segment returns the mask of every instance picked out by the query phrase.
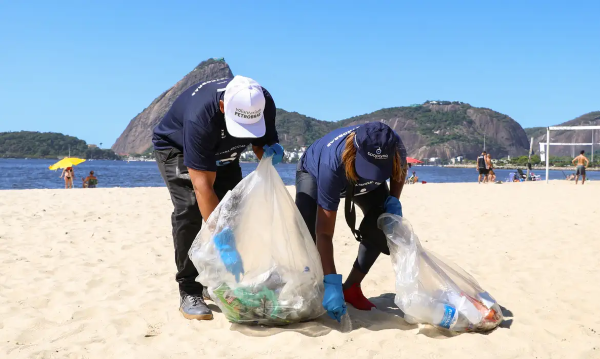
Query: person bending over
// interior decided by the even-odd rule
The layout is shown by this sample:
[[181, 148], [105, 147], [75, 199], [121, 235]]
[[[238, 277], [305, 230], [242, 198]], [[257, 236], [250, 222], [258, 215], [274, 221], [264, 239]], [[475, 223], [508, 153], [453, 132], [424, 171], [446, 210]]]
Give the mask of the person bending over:
[[[280, 145], [275, 125], [275, 104], [269, 92], [252, 79], [241, 76], [236, 76], [199, 83], [190, 87], [181, 94], [153, 131], [153, 142], [157, 166], [170, 194], [174, 208], [171, 218], [177, 273], [175, 278], [179, 285], [180, 297], [180, 311], [186, 319], [212, 319], [213, 315], [202, 297], [203, 285], [194, 280], [199, 274], [188, 256], [188, 252], [201, 227], [203, 218], [207, 219], [227, 192], [235, 187], [243, 179], [239, 159], [247, 146], [251, 144], [254, 152], [260, 160], [263, 155], [272, 156], [274, 165], [283, 159], [283, 149]], [[244, 273], [238, 253], [230, 254], [226, 267], [237, 276]], [[232, 233], [217, 233], [214, 240], [226, 246], [233, 240]]]
[[[366, 124], [338, 129], [331, 132], [311, 145], [299, 161], [296, 174], [296, 204], [308, 228], [320, 254], [324, 273], [325, 292], [323, 305], [330, 317], [339, 321], [346, 310], [346, 301], [359, 310], [369, 310], [375, 306], [363, 295], [361, 283], [382, 251], [389, 255], [386, 238], [382, 231], [377, 228], [377, 218], [384, 212], [402, 215], [402, 209], [399, 199], [405, 181], [407, 168], [405, 148], [399, 136], [388, 126], [379, 122]], [[346, 219], [356, 238], [360, 240], [358, 255], [354, 263], [353, 268], [342, 285], [342, 275], [336, 273], [333, 239], [335, 224], [340, 198], [346, 196]], [[364, 217], [358, 230], [354, 229], [355, 214], [354, 203], [362, 210]], [[389, 178], [390, 188], [386, 185]]]

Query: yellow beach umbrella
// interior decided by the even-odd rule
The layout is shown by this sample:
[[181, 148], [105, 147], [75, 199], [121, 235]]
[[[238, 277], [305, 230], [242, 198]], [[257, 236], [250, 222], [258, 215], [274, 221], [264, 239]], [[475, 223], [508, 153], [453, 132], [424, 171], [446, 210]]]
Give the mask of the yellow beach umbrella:
[[72, 167], [84, 162], [85, 162], [85, 159], [66, 157], [49, 167], [50, 170], [55, 170], [63, 168]]

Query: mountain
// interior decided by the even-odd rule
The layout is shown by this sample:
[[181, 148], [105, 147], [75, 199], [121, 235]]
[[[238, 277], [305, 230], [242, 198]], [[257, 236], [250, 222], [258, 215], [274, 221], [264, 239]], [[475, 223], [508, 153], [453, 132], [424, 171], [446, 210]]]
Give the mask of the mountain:
[[183, 78], [170, 88], [155, 99], [151, 104], [135, 117], [130, 122], [124, 131], [112, 147], [112, 150], [120, 154], [140, 154], [146, 151], [152, 144], [151, 140], [153, 129], [168, 110], [177, 97], [185, 90], [196, 83], [233, 76], [228, 64], [222, 59], [210, 59], [202, 62]]
[[[472, 159], [481, 152], [485, 136], [486, 149], [496, 158], [526, 154], [529, 147], [526, 134], [522, 127], [510, 117], [486, 108], [477, 108], [461, 102], [437, 101], [428, 101], [423, 104], [404, 107], [388, 108], [336, 122], [318, 120], [298, 113], [277, 109], [276, 125], [282, 145], [290, 147], [309, 145], [328, 132], [338, 127], [374, 121], [384, 121], [400, 134], [407, 149], [409, 156], [419, 158], [439, 157], [445, 159], [461, 155]], [[195, 83], [233, 75], [229, 67], [223, 59], [211, 59], [203, 62], [172, 87], [157, 98], [143, 111], [132, 120], [112, 148], [116, 153], [144, 153], [151, 148], [152, 129], [159, 121], [179, 94]], [[277, 104], [277, 94], [273, 95]]]
[[0, 157], [11, 158], [49, 158], [56, 159], [60, 157], [68, 156], [70, 151], [71, 156], [88, 159], [120, 159], [112, 150], [100, 149], [93, 145], [88, 145], [85, 141], [72, 136], [56, 133], [47, 132], [45, 133], [26, 131], [18, 132], [0, 132]]
[[383, 109], [372, 113], [354, 117], [341, 121], [340, 125], [345, 126], [376, 121], [382, 121], [394, 129], [401, 137], [410, 157], [421, 158], [439, 157], [446, 159], [461, 155], [473, 159], [482, 152], [485, 135], [486, 148], [496, 159], [509, 155], [513, 156], [525, 154], [528, 148], [527, 137], [522, 127], [514, 120], [508, 116], [486, 108], [478, 108], [462, 102], [436, 101], [428, 101], [423, 104], [406, 107], [399, 107]]
[[[551, 141], [557, 143], [592, 143], [592, 133], [593, 131], [594, 143], [600, 143], [600, 130], [582, 130], [574, 131], [551, 131]], [[595, 111], [583, 115], [569, 121], [563, 123], [555, 126], [592, 126], [590, 125], [600, 126], [600, 111]], [[572, 156], [579, 153], [579, 151], [584, 150], [589, 154], [591, 151], [591, 145], [575, 145], [573, 146], [551, 146], [550, 152], [551, 156]], [[525, 130], [529, 138], [534, 136], [534, 150], [539, 151], [539, 142], [546, 142], [546, 127], [534, 127]], [[595, 145], [595, 150], [600, 149], [600, 145]]]
[[289, 146], [294, 147], [305, 146], [309, 145], [327, 133], [340, 126], [337, 122], [323, 121], [294, 112], [289, 112], [282, 109], [276, 109], [276, 126], [278, 133], [280, 142], [284, 147]]

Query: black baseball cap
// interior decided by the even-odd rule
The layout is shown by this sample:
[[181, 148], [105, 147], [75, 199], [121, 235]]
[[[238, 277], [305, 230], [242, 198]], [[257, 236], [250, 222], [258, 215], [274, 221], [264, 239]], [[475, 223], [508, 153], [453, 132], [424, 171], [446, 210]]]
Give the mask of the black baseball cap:
[[356, 171], [359, 177], [371, 180], [382, 182], [391, 177], [393, 169], [393, 161], [398, 145], [399, 137], [389, 126], [381, 122], [372, 122], [360, 126], [355, 132], [355, 146], [357, 150], [355, 165]]

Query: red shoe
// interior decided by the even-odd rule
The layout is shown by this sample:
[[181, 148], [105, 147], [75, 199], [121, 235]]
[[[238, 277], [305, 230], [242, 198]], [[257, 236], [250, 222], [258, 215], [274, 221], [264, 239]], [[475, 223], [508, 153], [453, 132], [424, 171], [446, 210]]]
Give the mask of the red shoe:
[[365, 310], [367, 311], [377, 307], [367, 299], [363, 294], [361, 288], [358, 283], [354, 283], [349, 289], [343, 291], [345, 301], [353, 306], [357, 309], [361, 310]]

